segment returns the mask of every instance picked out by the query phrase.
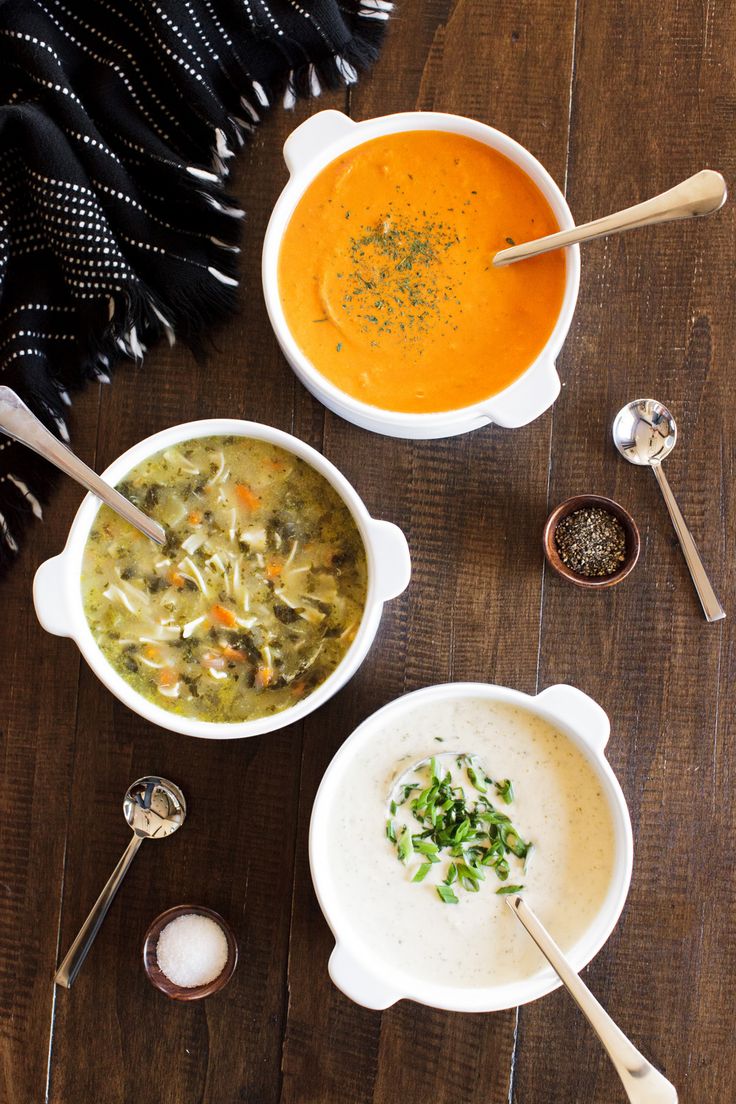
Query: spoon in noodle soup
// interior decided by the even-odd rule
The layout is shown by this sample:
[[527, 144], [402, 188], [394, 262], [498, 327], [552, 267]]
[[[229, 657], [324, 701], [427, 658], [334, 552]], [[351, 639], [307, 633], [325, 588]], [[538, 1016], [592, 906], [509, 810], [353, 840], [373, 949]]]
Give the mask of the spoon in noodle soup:
[[74, 479], [147, 537], [161, 546], [166, 542], [166, 533], [162, 525], [148, 516], [119, 492], [103, 480], [61, 441], [53, 435], [22, 401], [13, 390], [5, 386], [0, 386], [0, 430], [15, 440], [31, 449], [65, 473]]

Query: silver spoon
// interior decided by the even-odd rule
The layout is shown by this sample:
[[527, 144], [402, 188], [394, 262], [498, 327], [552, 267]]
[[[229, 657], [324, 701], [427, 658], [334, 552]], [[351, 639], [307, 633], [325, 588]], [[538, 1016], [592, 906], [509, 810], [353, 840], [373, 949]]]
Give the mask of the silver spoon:
[[612, 429], [613, 439], [618, 451], [631, 463], [652, 468], [663, 495], [707, 620], [713, 622], [725, 618], [726, 614], [715, 594], [699, 554], [662, 469], [662, 462], [675, 446], [677, 435], [676, 423], [671, 413], [660, 403], [652, 399], [637, 399], [621, 409], [615, 418]]
[[145, 514], [113, 487], [104, 481], [66, 446], [52, 434], [30, 410], [13, 390], [5, 386], [0, 386], [0, 430], [15, 440], [25, 445], [49, 461], [94, 494], [118, 514], [148, 537], [161, 545], [165, 543], [166, 535], [164, 528]]
[[183, 793], [174, 783], [156, 776], [145, 776], [132, 784], [126, 793], [123, 806], [124, 815], [133, 832], [130, 842], [54, 976], [55, 983], [70, 989], [87, 955], [119, 887], [144, 839], [160, 839], [170, 835], [183, 825], [186, 815], [186, 803]]
[[507, 903], [550, 964], [576, 1003], [595, 1031], [618, 1073], [631, 1104], [677, 1104], [678, 1098], [676, 1088], [643, 1057], [606, 1012], [577, 974], [531, 908], [520, 895], [506, 897]]
[[494, 266], [506, 265], [563, 247], [651, 224], [711, 214], [719, 209], [727, 199], [727, 186], [721, 173], [705, 169], [672, 188], [650, 199], [623, 210], [578, 226], [504, 249], [495, 254], [492, 262]]

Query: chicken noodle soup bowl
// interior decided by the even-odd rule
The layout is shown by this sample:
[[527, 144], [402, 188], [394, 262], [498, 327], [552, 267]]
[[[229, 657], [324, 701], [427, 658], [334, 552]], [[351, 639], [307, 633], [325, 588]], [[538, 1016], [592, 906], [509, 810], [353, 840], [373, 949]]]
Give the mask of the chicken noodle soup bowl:
[[146, 439], [125, 452], [102, 474], [108, 482], [116, 484], [153, 457], [187, 443], [209, 438], [232, 438], [234, 447], [241, 438], [244, 445], [264, 450], [275, 448], [293, 456], [326, 481], [344, 507], [365, 551], [365, 599], [361, 616], [338, 664], [312, 691], [276, 712], [235, 722], [204, 719], [172, 711], [141, 693], [108, 660], [96, 640], [85, 610], [82, 577], [85, 554], [101, 506], [92, 494], [83, 501], [72, 524], [64, 552], [41, 565], [36, 574], [33, 591], [36, 613], [43, 627], [53, 634], [73, 638], [94, 673], [120, 701], [148, 720], [170, 730], [197, 737], [224, 739], [252, 736], [286, 726], [312, 712], [332, 696], [353, 675], [365, 657], [376, 634], [384, 603], [404, 591], [410, 577], [410, 558], [404, 534], [393, 524], [372, 518], [355, 490], [340, 472], [318, 452], [291, 435], [262, 424], [229, 419], [210, 419], [173, 426]]
[[[513, 138], [470, 118], [434, 112], [401, 113], [356, 123], [338, 111], [322, 111], [292, 132], [283, 149], [290, 178], [274, 208], [264, 240], [262, 267], [264, 295], [272, 326], [287, 360], [304, 385], [331, 410], [362, 427], [388, 435], [415, 439], [451, 436], [492, 423], [511, 428], [529, 423], [551, 406], [561, 389], [555, 361], [570, 326], [578, 292], [580, 264], [578, 246], [506, 268], [492, 269], [492, 254], [507, 245], [506, 234], [531, 238], [575, 225], [562, 192], [541, 164]], [[380, 286], [366, 276], [380, 271]], [[432, 183], [445, 173], [436, 196]]]
[[[537, 999], [561, 984], [504, 901], [515, 882], [579, 971], [594, 957], [611, 933], [626, 901], [633, 861], [632, 829], [623, 793], [605, 757], [609, 719], [597, 703], [572, 686], [555, 685], [534, 696], [487, 684], [460, 683], [436, 686], [405, 695], [368, 718], [343, 744], [327, 769], [315, 799], [309, 839], [310, 868], [318, 900], [336, 941], [328, 966], [334, 984], [359, 1005], [380, 1010], [403, 998], [446, 1010], [473, 1012], [503, 1010]], [[433, 836], [428, 815], [420, 825], [411, 802], [432, 777], [429, 764], [469, 801], [476, 781], [505, 827], [504, 839], [514, 848], [496, 870], [489, 851], [476, 884], [458, 858], [452, 873], [448, 851], [442, 847], [432, 862]], [[414, 834], [411, 857], [401, 853], [402, 819]], [[405, 796], [406, 779], [419, 784]], [[470, 772], [463, 752], [474, 756]], [[413, 775], [411, 766], [425, 762]]]

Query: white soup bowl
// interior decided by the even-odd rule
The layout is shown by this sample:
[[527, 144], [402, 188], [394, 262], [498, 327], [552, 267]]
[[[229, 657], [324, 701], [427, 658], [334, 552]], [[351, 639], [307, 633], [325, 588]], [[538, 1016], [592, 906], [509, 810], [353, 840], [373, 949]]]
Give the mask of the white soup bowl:
[[84, 612], [80, 582], [85, 545], [100, 504], [91, 493], [83, 500], [73, 522], [63, 552], [41, 564], [35, 576], [33, 590], [36, 613], [43, 628], [54, 635], [72, 638], [94, 673], [118, 699], [148, 721], [175, 732], [212, 739], [245, 738], [288, 726], [315, 710], [335, 694], [357, 670], [367, 654], [376, 634], [384, 603], [400, 594], [408, 585], [411, 568], [407, 542], [401, 530], [390, 522], [372, 519], [354, 488], [332, 463], [308, 445], [289, 434], [263, 424], [230, 419], [209, 419], [177, 425], [150, 436], [125, 452], [101, 474], [109, 483], [116, 484], [145, 459], [171, 446], [196, 438], [215, 436], [240, 436], [269, 442], [304, 460], [331, 484], [349, 510], [361, 536], [366, 551], [368, 587], [364, 612], [356, 637], [336, 669], [308, 697], [278, 713], [245, 722], [230, 723], [208, 722], [178, 715], [143, 697], [111, 666], [96, 643]]
[[282, 239], [296, 207], [315, 177], [332, 161], [365, 142], [391, 134], [425, 130], [450, 132], [472, 138], [500, 152], [520, 167], [542, 192], [562, 230], [575, 226], [563, 193], [540, 162], [518, 142], [496, 129], [466, 117], [436, 112], [407, 112], [380, 117], [357, 123], [339, 111], [325, 110], [309, 118], [291, 133], [284, 146], [284, 158], [291, 176], [274, 207], [264, 239], [262, 259], [262, 278], [265, 301], [271, 324], [286, 359], [305, 387], [329, 409], [356, 425], [386, 435], [410, 439], [427, 439], [453, 436], [493, 423], [509, 428], [522, 427], [537, 418], [553, 404], [561, 389], [555, 361], [569, 330], [577, 300], [580, 274], [579, 246], [567, 247], [564, 298], [554, 327], [544, 347], [522, 375], [503, 390], [479, 402], [457, 409], [432, 413], [393, 412], [363, 402], [346, 393], [325, 377], [303, 352], [289, 329], [280, 297], [278, 271]]

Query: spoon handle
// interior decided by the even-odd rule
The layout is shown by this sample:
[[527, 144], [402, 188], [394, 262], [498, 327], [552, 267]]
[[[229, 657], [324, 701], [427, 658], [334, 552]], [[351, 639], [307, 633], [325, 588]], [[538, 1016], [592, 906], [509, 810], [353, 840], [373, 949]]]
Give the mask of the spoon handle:
[[55, 983], [70, 989], [92, 945], [101, 925], [134, 857], [143, 841], [143, 837], [133, 834], [127, 847], [58, 969], [54, 978]]
[[664, 472], [661, 462], [653, 462], [651, 465], [661, 490], [703, 609], [707, 622], [714, 622], [725, 618], [726, 614], [715, 594], [696, 546], [683, 517]]
[[619, 232], [655, 223], [711, 214], [722, 206], [727, 196], [727, 187], [722, 175], [712, 170], [702, 170], [674, 187], [650, 199], [623, 210], [581, 225], [499, 251], [493, 258], [493, 266], [502, 266], [563, 247]]
[[8, 387], [0, 386], [0, 429], [10, 437], [35, 451], [94, 494], [128, 522], [159, 544], [165, 543], [166, 535], [162, 526], [145, 514], [113, 487], [104, 481], [45, 427], [22, 401], [17, 394]]
[[631, 1104], [677, 1104], [678, 1097], [675, 1087], [645, 1059], [610, 1017], [570, 965], [560, 949], [541, 923], [529, 905], [519, 896], [507, 897], [507, 902], [540, 950], [550, 963], [573, 998], [595, 1031], [618, 1073]]

